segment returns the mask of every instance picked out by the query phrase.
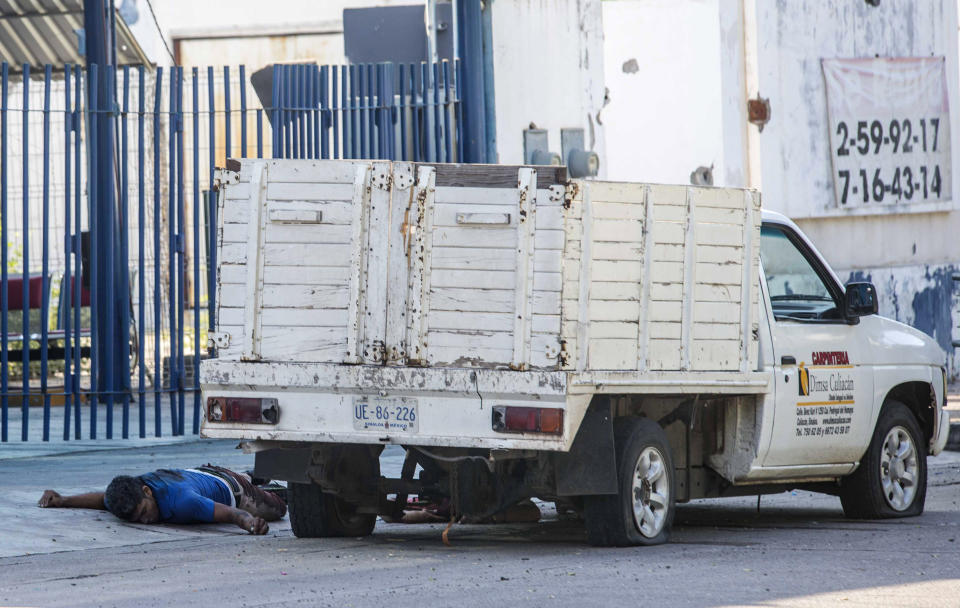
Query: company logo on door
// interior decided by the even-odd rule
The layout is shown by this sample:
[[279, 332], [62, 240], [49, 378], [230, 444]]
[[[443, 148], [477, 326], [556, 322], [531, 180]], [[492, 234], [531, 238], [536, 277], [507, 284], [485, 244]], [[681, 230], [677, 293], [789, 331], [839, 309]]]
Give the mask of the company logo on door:
[[806, 400], [797, 400], [796, 437], [825, 437], [850, 433], [854, 403], [854, 368], [846, 351], [821, 351], [811, 353], [811, 364], [808, 368], [803, 361], [798, 366], [799, 396], [810, 398]]

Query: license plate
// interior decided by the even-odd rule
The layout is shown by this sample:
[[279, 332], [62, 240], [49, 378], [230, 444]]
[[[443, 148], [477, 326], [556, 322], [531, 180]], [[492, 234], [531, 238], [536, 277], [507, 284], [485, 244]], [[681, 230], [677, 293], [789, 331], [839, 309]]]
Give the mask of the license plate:
[[353, 429], [398, 433], [416, 433], [418, 429], [419, 415], [416, 399], [407, 397], [355, 397], [353, 403]]

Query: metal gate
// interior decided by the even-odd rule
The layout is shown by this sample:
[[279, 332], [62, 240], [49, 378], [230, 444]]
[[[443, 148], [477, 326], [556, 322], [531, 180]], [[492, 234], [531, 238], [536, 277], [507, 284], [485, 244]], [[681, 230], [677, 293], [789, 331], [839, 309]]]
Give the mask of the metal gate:
[[[214, 169], [234, 157], [313, 158], [373, 158], [454, 163], [463, 159], [459, 65], [441, 64], [323, 66], [297, 65], [274, 66], [270, 103], [260, 104], [244, 67], [174, 68], [46, 66], [41, 75], [0, 63], [0, 399], [0, 441], [15, 439], [18, 425], [20, 441], [198, 433], [200, 410], [199, 363], [212, 354], [205, 337], [212, 327], [216, 278]], [[97, 138], [87, 136], [108, 120], [114, 127], [113, 155], [97, 148]], [[115, 158], [109, 193], [95, 178], [102, 158]], [[97, 103], [96, 94], [104, 89], [112, 93], [111, 104]], [[104, 216], [96, 206], [111, 200], [111, 213]]]

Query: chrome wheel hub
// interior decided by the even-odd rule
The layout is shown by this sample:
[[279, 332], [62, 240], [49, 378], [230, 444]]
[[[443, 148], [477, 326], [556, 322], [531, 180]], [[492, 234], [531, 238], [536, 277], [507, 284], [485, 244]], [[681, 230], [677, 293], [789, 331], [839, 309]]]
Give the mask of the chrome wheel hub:
[[919, 472], [919, 467], [916, 447], [906, 429], [898, 425], [890, 430], [886, 437], [881, 450], [880, 469], [881, 480], [884, 496], [889, 506], [898, 511], [904, 511], [912, 505], [916, 495]]
[[666, 470], [663, 454], [656, 447], [646, 447], [637, 460], [633, 476], [632, 491], [634, 522], [637, 528], [643, 536], [650, 538], [657, 536], [663, 529], [666, 519], [670, 497], [669, 474]]

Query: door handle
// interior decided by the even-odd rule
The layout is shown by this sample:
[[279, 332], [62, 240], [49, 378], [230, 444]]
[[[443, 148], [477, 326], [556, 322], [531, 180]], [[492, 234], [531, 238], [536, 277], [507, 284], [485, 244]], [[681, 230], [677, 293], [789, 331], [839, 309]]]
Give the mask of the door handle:
[[781, 359], [781, 364], [784, 365], [796, 365], [796, 361], [795, 357], [791, 356], [782, 356]]

